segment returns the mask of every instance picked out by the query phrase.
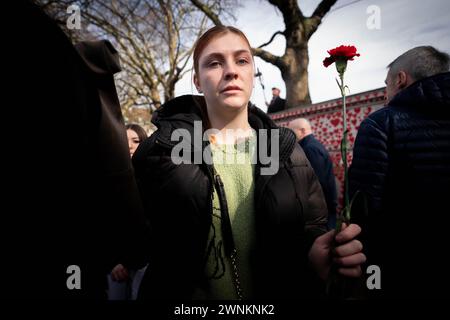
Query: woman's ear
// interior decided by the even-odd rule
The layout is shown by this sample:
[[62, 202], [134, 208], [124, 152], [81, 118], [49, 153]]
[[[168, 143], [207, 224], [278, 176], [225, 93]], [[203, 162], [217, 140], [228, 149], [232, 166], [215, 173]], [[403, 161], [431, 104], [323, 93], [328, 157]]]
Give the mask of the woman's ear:
[[195, 74], [194, 73], [193, 79], [194, 85], [195, 85], [198, 92], [201, 93], [202, 93], [202, 90], [201, 90], [197, 75]]

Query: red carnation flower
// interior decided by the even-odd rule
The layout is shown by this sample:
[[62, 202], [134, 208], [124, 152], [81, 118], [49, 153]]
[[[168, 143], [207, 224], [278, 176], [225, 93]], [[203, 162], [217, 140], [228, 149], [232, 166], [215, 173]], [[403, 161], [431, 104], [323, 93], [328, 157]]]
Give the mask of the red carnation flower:
[[335, 62], [335, 61], [334, 57], [328, 57], [324, 59], [323, 64], [326, 68], [327, 67], [333, 63]]
[[355, 56], [360, 56], [355, 46], [346, 46], [342, 45], [338, 47], [330, 50], [328, 50], [330, 57], [325, 58], [323, 62], [323, 66], [327, 67], [338, 60], [344, 61], [353, 60]]

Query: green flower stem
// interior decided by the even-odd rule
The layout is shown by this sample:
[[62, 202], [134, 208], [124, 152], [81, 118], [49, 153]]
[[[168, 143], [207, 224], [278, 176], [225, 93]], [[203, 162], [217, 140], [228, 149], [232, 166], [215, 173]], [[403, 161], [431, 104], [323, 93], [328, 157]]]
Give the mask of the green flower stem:
[[346, 105], [346, 96], [344, 82], [344, 72], [339, 72], [340, 79], [340, 83], [338, 83], [341, 93], [343, 104], [343, 137], [341, 141], [341, 157], [343, 162], [344, 170], [344, 206], [341, 213], [339, 214], [336, 225], [336, 233], [341, 231], [343, 222], [348, 222], [350, 218], [349, 205], [348, 175], [347, 150], [347, 140], [348, 130], [347, 126]]

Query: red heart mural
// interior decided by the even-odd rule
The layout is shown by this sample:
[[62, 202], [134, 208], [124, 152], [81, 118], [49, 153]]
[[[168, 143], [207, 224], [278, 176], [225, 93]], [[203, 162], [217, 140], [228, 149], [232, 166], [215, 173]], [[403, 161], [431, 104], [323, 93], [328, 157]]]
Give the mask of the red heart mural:
[[330, 121], [331, 123], [334, 127], [338, 126], [339, 123], [340, 125], [340, 119], [336, 118], [338, 119], [333, 119]]

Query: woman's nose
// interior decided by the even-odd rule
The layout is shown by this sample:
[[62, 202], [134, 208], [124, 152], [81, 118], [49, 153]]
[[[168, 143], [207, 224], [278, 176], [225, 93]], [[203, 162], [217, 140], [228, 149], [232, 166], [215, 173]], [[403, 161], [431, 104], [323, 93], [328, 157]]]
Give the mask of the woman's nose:
[[236, 67], [231, 65], [227, 65], [225, 71], [225, 79], [228, 80], [232, 79], [236, 79], [238, 75], [236, 69]]

